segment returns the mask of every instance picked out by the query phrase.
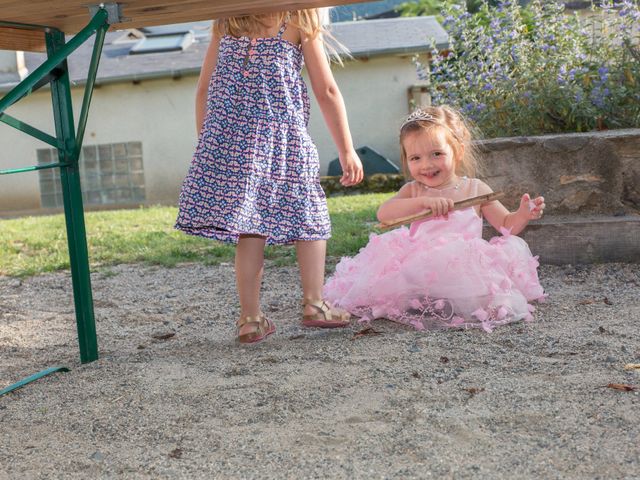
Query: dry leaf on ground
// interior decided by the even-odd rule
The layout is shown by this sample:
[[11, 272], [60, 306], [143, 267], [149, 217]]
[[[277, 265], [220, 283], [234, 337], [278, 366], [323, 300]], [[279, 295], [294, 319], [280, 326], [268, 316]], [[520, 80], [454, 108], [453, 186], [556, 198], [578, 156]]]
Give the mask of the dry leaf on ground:
[[604, 297], [601, 299], [591, 298], [585, 299], [579, 302], [578, 301], [578, 305], [586, 305], [590, 304], [599, 303], [601, 302], [607, 305], [613, 305], [613, 303], [607, 298], [609, 297]]
[[170, 332], [168, 333], [162, 334], [152, 335], [152, 339], [153, 338], [157, 340], [166, 340], [175, 336], [175, 332]]
[[470, 394], [472, 396], [473, 396], [485, 390], [481, 387], [471, 387], [469, 388], [464, 388], [464, 390]]
[[621, 391], [635, 391], [636, 387], [626, 384], [609, 383], [606, 387], [609, 388]]
[[371, 327], [367, 327], [359, 331], [354, 334], [351, 340], [354, 340], [360, 337], [368, 335], [381, 335], [382, 333], [378, 331], [377, 331]]
[[182, 449], [178, 448], [177, 448], [169, 452], [168, 456], [171, 458], [177, 459], [181, 458], [183, 453]]

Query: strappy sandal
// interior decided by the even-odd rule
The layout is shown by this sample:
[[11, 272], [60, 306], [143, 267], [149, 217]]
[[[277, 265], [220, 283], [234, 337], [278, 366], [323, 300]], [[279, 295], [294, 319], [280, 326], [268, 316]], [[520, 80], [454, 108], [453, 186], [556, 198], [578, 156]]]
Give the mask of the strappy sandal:
[[[239, 319], [236, 324], [238, 329], [238, 339], [239, 343], [254, 343], [262, 341], [269, 335], [275, 332], [276, 329], [274, 324], [267, 317], [260, 313], [257, 317], [247, 316]], [[246, 332], [242, 334], [239, 333], [243, 327]]]
[[332, 307], [323, 300], [303, 299], [303, 307], [308, 305], [316, 309], [316, 313], [309, 315], [303, 315], [302, 325], [308, 327], [331, 328], [339, 328], [348, 326], [350, 322], [350, 313], [338, 308]]

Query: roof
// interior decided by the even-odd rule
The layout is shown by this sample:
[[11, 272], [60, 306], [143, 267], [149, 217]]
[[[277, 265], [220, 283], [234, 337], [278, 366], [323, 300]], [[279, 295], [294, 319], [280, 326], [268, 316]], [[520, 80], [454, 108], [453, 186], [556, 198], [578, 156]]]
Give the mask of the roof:
[[448, 48], [448, 36], [446, 32], [434, 16], [420, 16], [416, 17], [407, 17], [389, 18], [361, 21], [342, 22], [331, 24], [331, 32], [340, 42], [346, 46], [354, 57], [365, 57], [394, 54], [410, 54], [422, 52], [429, 50], [431, 43], [431, 38], [435, 40], [437, 48], [441, 50]]
[[[183, 51], [128, 55], [138, 40], [126, 41], [127, 31], [108, 32], [106, 36], [96, 81], [97, 85], [125, 81], [140, 81], [145, 79], [178, 77], [198, 74], [209, 42], [211, 21], [187, 24], [180, 24], [178, 30], [186, 31], [191, 29], [195, 34], [195, 41]], [[358, 58], [397, 54], [413, 54], [428, 51], [430, 47], [430, 37], [435, 37], [438, 48], [447, 48], [447, 34], [434, 17], [402, 17], [398, 18], [336, 23], [331, 25], [330, 29], [334, 37], [341, 43], [346, 46], [354, 57]], [[72, 81], [76, 84], [84, 83], [91, 58], [93, 42], [90, 41], [81, 46], [68, 60]], [[31, 72], [45, 60], [45, 54], [25, 52], [26, 68]], [[3, 85], [0, 76], [0, 91], [10, 89], [18, 80], [14, 77], [3, 77], [10, 81]], [[153, 28], [149, 28], [147, 32], [153, 34]]]
[[[129, 55], [129, 51], [139, 40], [121, 41], [126, 35], [127, 31], [110, 32], [106, 35], [96, 81], [96, 85], [125, 81], [139, 81], [151, 78], [165, 78], [178, 77], [191, 74], [198, 74], [209, 42], [210, 28], [210, 22], [189, 24], [196, 34], [196, 41], [185, 50], [180, 52], [151, 53], [142, 55]], [[81, 46], [68, 58], [68, 62], [72, 84], [81, 84], [85, 82], [93, 49], [93, 39]], [[27, 69], [31, 72], [37, 68], [46, 58], [44, 54], [24, 52]], [[0, 90], [8, 90], [12, 85], [0, 85]]]
[[341, 6], [338, 6], [331, 8], [331, 18], [333, 22], [351, 21], [352, 20], [364, 18], [370, 18], [386, 12], [393, 11], [402, 4], [406, 2], [406, 0], [380, 0]]
[[5, 85], [9, 85], [16, 84], [20, 81], [20, 77], [18, 73], [12, 72], [0, 72], [0, 91], [2, 90], [2, 86]]

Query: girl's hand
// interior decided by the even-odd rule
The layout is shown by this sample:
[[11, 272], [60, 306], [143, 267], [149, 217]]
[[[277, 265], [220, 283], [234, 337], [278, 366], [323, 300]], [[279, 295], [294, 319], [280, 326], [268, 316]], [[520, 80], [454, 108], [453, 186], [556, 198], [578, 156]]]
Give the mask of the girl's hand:
[[519, 208], [517, 212], [518, 216], [524, 220], [528, 221], [532, 220], [536, 220], [541, 218], [545, 207], [544, 198], [540, 196], [532, 200], [527, 192], [522, 196]]
[[434, 216], [440, 216], [445, 215], [454, 208], [454, 201], [451, 199], [443, 197], [420, 197], [423, 203], [422, 204], [425, 209], [431, 209]]
[[344, 154], [339, 155], [339, 160], [342, 168], [343, 174], [339, 182], [344, 186], [352, 186], [360, 183], [363, 179], [363, 169], [361, 161], [354, 149], [352, 149]]

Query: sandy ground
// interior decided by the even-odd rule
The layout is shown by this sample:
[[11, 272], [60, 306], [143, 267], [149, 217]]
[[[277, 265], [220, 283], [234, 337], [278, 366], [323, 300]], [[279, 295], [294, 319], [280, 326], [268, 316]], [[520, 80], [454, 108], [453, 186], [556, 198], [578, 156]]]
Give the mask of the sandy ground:
[[0, 388], [52, 365], [67, 365], [72, 371], [54, 374], [0, 398], [0, 478], [456, 478], [561, 478], [640, 479], [640, 391], [622, 391], [606, 387], [611, 383], [640, 386], [640, 371], [624, 370], [625, 363], [640, 363], [640, 266], [609, 264], [594, 266], [541, 267], [541, 279], [551, 298], [536, 311], [536, 322], [503, 327], [490, 334], [478, 331], [418, 332], [384, 321], [372, 324], [378, 335], [356, 335], [362, 325], [339, 331], [307, 330], [298, 325], [300, 291], [295, 268], [267, 267], [263, 305], [279, 329], [266, 343], [249, 347], [236, 345], [233, 325], [237, 312], [232, 266], [183, 265], [171, 270], [133, 265], [114, 267], [92, 275], [101, 359], [88, 365], [79, 364], [69, 273], [57, 273], [20, 280], [0, 277]]

